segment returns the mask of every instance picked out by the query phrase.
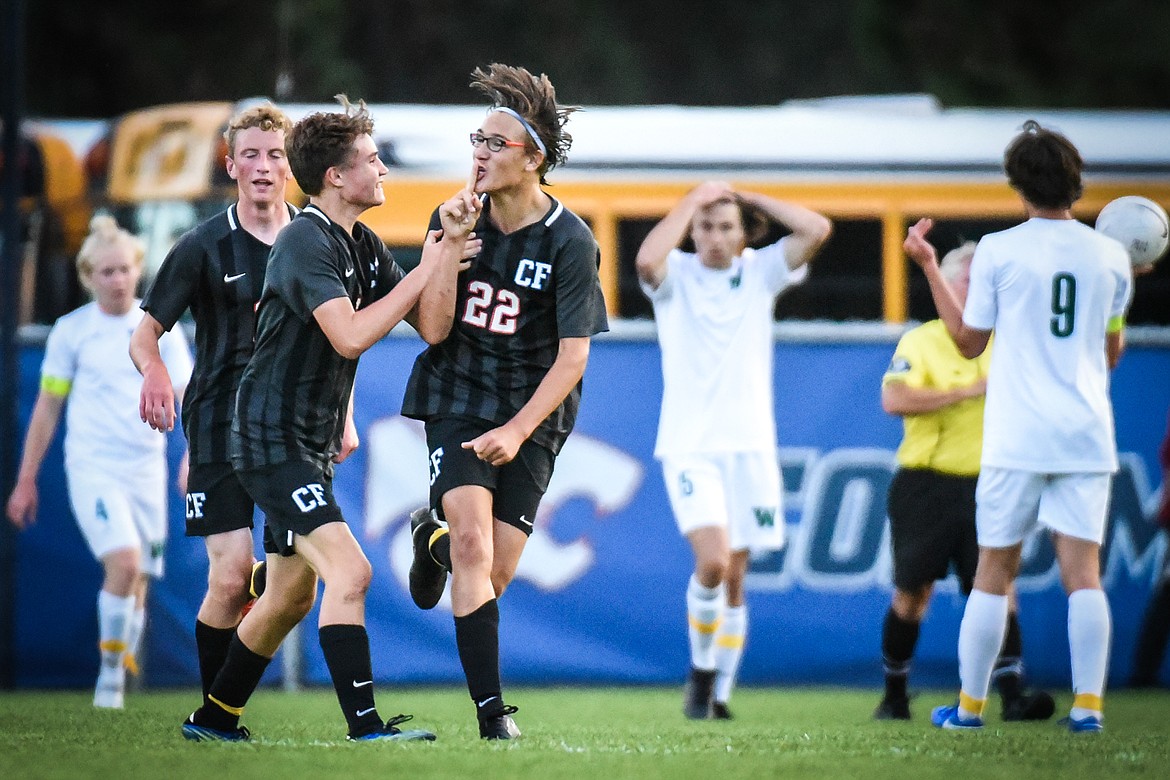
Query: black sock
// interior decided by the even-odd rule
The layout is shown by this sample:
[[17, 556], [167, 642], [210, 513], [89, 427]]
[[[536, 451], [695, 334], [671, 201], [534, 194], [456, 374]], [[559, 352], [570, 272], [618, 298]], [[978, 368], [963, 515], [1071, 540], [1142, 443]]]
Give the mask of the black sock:
[[1005, 700], [1017, 699], [1022, 693], [1022, 640], [1017, 612], [1011, 611], [1008, 615], [1004, 641], [993, 671], [993, 678], [1001, 696]]
[[334, 685], [338, 700], [349, 727], [349, 736], [357, 737], [380, 729], [383, 725], [375, 705], [368, 635], [364, 625], [333, 624], [320, 627], [319, 640]]
[[493, 598], [471, 613], [462, 617], [455, 617], [456, 643], [471, 697], [476, 705], [478, 718], [492, 717], [503, 709], [499, 668], [499, 614], [497, 600]]
[[238, 726], [240, 714], [258, 684], [271, 659], [260, 655], [247, 648], [237, 635], [233, 635], [225, 660], [208, 693], [204, 698], [204, 704], [194, 715], [194, 721], [201, 725], [223, 730], [231, 730]]
[[436, 539], [434, 539], [429, 548], [432, 559], [437, 563], [445, 568], [449, 571], [451, 570], [450, 545], [450, 537], [449, 533], [444, 533]]
[[881, 646], [887, 698], [905, 698], [907, 694], [907, 682], [909, 670], [920, 632], [920, 623], [901, 619], [892, 608], [887, 611], [883, 625]]
[[224, 664], [232, 638], [235, 634], [235, 628], [216, 628], [206, 624], [197, 619], [195, 623], [195, 635], [202, 690], [204, 697], [208, 694], [216, 676]]
[[1152, 685], [1157, 682], [1158, 674], [1165, 656], [1167, 641], [1170, 636], [1170, 580], [1162, 579], [1153, 591], [1144, 613], [1137, 641], [1131, 683], [1139, 685]]

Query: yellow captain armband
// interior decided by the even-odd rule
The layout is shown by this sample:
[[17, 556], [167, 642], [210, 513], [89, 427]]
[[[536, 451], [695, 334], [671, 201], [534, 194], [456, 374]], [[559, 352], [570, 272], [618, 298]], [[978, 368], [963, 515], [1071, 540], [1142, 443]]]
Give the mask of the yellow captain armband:
[[1109, 334], [1119, 333], [1124, 329], [1125, 321], [1124, 315], [1119, 315], [1108, 319], [1106, 331]]
[[42, 376], [40, 387], [43, 391], [54, 396], [65, 397], [70, 393], [72, 383], [71, 380], [49, 376]]

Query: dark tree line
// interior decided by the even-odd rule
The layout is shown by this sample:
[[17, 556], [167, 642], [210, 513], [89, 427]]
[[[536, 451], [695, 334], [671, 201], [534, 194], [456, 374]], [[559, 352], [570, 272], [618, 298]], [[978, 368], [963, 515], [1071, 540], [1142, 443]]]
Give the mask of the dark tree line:
[[474, 100], [465, 83], [472, 67], [499, 60], [550, 73], [565, 101], [590, 104], [676, 103], [694, 105], [748, 105], [844, 94], [929, 91], [949, 106], [1097, 107], [1170, 108], [1170, 4], [1135, 0], [1021, 2], [1017, 0], [658, 0], [483, 0], [470, 4], [453, 0], [217, 0], [145, 3], [134, 0], [37, 0], [27, 3], [27, 103], [30, 113], [51, 116], [106, 116], [161, 102], [266, 95], [285, 100], [325, 101], [340, 90], [378, 102], [458, 103]]

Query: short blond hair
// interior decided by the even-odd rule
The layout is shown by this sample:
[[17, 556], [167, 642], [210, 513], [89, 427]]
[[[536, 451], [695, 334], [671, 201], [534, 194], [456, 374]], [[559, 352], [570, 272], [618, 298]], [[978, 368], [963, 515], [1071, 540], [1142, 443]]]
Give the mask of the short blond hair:
[[91, 289], [88, 279], [93, 272], [96, 255], [100, 252], [109, 248], [124, 248], [129, 255], [133, 264], [137, 267], [141, 268], [145, 254], [145, 245], [138, 237], [119, 227], [115, 219], [111, 216], [102, 214], [96, 216], [91, 220], [89, 233], [83, 242], [76, 258], [76, 265], [80, 281], [86, 289]]
[[234, 157], [235, 151], [235, 142], [238, 134], [244, 130], [255, 127], [263, 131], [281, 131], [287, 137], [292, 128], [292, 123], [284, 112], [271, 103], [264, 103], [244, 110], [233, 117], [230, 121], [223, 135], [227, 146], [228, 157]]
[[947, 281], [953, 281], [958, 275], [964, 264], [972, 260], [977, 246], [976, 242], [968, 240], [946, 253], [940, 262], [940, 270]]

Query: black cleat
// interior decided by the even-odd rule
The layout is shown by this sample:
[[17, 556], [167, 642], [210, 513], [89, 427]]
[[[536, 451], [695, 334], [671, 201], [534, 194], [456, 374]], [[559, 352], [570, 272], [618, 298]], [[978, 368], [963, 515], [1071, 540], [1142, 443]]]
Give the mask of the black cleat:
[[906, 697], [883, 697], [873, 714], [874, 720], [911, 720], [911, 715], [909, 705], [909, 699]]
[[511, 715], [518, 711], [518, 707], [511, 705], [506, 705], [493, 714], [479, 719], [479, 726], [480, 738], [488, 740], [508, 740], [520, 738], [521, 733]]
[[388, 720], [382, 727], [370, 732], [356, 736], [347, 735], [347, 741], [359, 742], [376, 741], [433, 741], [437, 738], [435, 734], [425, 730], [417, 729], [402, 730], [396, 726], [412, 719], [413, 715], [399, 715]]
[[422, 507], [413, 511], [410, 516], [410, 523], [413, 546], [413, 558], [408, 577], [409, 591], [413, 601], [420, 609], [427, 610], [432, 609], [442, 597], [447, 578], [447, 570], [433, 559], [430, 550], [430, 541], [435, 532], [444, 528], [437, 521], [429, 507]]
[[711, 706], [711, 718], [717, 720], [733, 720], [734, 717], [726, 702], [715, 700]]
[[1032, 693], [1026, 693], [1016, 698], [1004, 701], [1001, 718], [1005, 721], [1028, 721], [1047, 720], [1054, 714], [1055, 704], [1051, 695], [1043, 691], [1037, 691]]
[[683, 711], [688, 719], [707, 719], [712, 717], [712, 704], [713, 690], [716, 674], [715, 670], [702, 670], [692, 667], [689, 672], [687, 681], [684, 690], [684, 706]]
[[198, 725], [194, 723], [194, 712], [181, 724], [181, 733], [184, 738], [190, 741], [205, 742], [211, 741], [228, 742], [242, 742], [250, 740], [250, 732], [246, 727], [238, 726], [232, 729], [222, 730]]
[[249, 581], [249, 594], [252, 599], [257, 599], [263, 594], [266, 584], [266, 560], [260, 560], [253, 563]]

